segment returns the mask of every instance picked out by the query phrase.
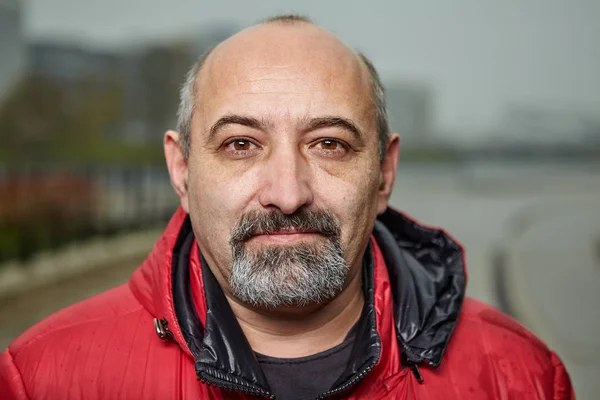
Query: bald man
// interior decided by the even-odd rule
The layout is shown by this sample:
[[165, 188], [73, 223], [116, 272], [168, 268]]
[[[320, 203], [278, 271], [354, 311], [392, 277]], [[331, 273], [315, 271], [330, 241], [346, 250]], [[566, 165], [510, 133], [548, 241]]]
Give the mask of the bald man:
[[569, 377], [558, 357], [533, 335], [497, 310], [465, 297], [466, 277], [462, 247], [443, 231], [425, 227], [387, 205], [395, 181], [399, 144], [398, 135], [389, 131], [383, 89], [376, 70], [366, 57], [345, 46], [339, 39], [303, 18], [284, 15], [254, 26], [220, 43], [193, 66], [182, 88], [177, 130], [165, 133], [164, 146], [167, 165], [180, 205], [150, 255], [126, 284], [57, 313], [24, 333], [0, 355], [0, 399], [322, 399], [329, 398], [368, 399], [573, 399]]

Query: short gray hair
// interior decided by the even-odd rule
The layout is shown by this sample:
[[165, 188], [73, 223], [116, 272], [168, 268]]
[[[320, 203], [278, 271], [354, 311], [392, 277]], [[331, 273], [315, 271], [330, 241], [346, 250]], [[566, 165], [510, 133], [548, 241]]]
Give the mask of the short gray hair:
[[216, 46], [203, 53], [200, 57], [192, 66], [186, 75], [185, 79], [180, 91], [180, 99], [177, 114], [177, 130], [180, 134], [181, 140], [180, 144], [183, 150], [185, 158], [189, 158], [191, 143], [191, 127], [193, 114], [196, 106], [196, 82], [198, 74], [202, 68], [207, 58]]
[[[199, 57], [199, 58], [191, 67], [186, 76], [180, 92], [180, 101], [177, 116], [177, 130], [181, 136], [181, 145], [186, 159], [189, 157], [191, 145], [191, 122], [196, 103], [196, 79], [205, 62], [214, 49], [213, 47]], [[386, 152], [387, 143], [390, 132], [385, 94], [385, 90], [378, 73], [372, 62], [362, 53], [358, 51], [358, 56], [366, 67], [369, 73], [371, 82], [372, 100], [376, 115], [376, 121], [378, 136], [378, 148], [379, 160], [382, 161]], [[283, 23], [287, 24], [300, 23], [312, 23], [308, 18], [294, 15], [285, 15], [267, 19], [264, 23]]]

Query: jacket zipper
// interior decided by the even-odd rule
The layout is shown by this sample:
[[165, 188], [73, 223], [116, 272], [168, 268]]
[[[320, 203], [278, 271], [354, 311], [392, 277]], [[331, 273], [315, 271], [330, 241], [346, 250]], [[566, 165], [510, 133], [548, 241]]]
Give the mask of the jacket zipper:
[[[374, 368], [374, 364], [368, 367], [356, 376], [350, 381], [342, 386], [338, 388], [324, 393], [317, 397], [316, 400], [323, 400], [332, 395], [338, 394], [349, 389], [355, 385], [361, 380]], [[417, 363], [409, 362], [408, 367], [413, 373], [415, 377], [419, 383], [423, 383], [424, 380], [421, 374]]]
[[328, 391], [322, 394], [315, 399], [318, 400], [323, 400], [330, 396], [343, 392], [349, 389], [354, 386], [360, 381], [374, 368], [375, 364], [371, 364], [347, 383], [333, 390]]
[[180, 347], [173, 334], [168, 328], [168, 321], [165, 317], [161, 320], [157, 319], [159, 318], [154, 318], [154, 324], [155, 330], [158, 336], [162, 340], [170, 340]]
[[[198, 380], [205, 384], [227, 390], [232, 390], [251, 395], [260, 395], [270, 399], [270, 400], [274, 400], [277, 398], [268, 392], [258, 388], [250, 388], [246, 386], [222, 381], [203, 374], [202, 376], [198, 372]], [[373, 369], [374, 364], [366, 368], [347, 383], [333, 390], [328, 391], [318, 396], [315, 400], [323, 400], [330, 396], [346, 391], [355, 385], [361, 380]]]
[[[272, 400], [277, 399], [274, 395], [262, 389], [250, 387], [216, 379], [207, 375], [202, 375], [198, 373], [196, 378], [205, 384], [222, 389], [236, 391], [251, 395], [259, 395]], [[328, 391], [318, 396], [315, 400], [323, 400], [330, 396], [346, 391], [355, 385], [361, 380], [374, 368], [375, 364], [371, 364], [347, 383], [333, 390]], [[162, 320], [155, 318], [154, 323], [157, 334], [162, 340], [169, 339], [179, 346], [171, 331], [167, 328], [168, 322], [166, 318]], [[411, 370], [419, 383], [423, 383], [423, 378], [419, 370], [417, 362], [407, 361], [407, 365]], [[404, 352], [410, 353], [403, 343]]]
[[[205, 384], [227, 390], [231, 390], [240, 392], [251, 395], [259, 395], [274, 400], [275, 396], [259, 388], [254, 388], [224, 381], [205, 375], [201, 376], [199, 372], [197, 374], [197, 379], [201, 381]], [[168, 320], [165, 318], [162, 319], [154, 318], [154, 326], [157, 334], [161, 340], [170, 340], [180, 347], [173, 334], [168, 328]]]
[[224, 381], [198, 372], [198, 379], [204, 384], [222, 389], [240, 392], [250, 395], [254, 396], [259, 395], [267, 398], [271, 400], [275, 400], [275, 396], [268, 392], [262, 389], [249, 387], [245, 385], [242, 385]]
[[408, 367], [412, 372], [416, 379], [419, 384], [422, 384], [424, 380], [421, 374], [419, 369], [418, 364], [414, 363], [410, 363], [409, 362]]
[[[420, 371], [418, 365], [424, 360], [420, 357], [413, 354], [406, 344], [401, 340], [399, 340], [403, 351], [406, 356], [407, 354], [405, 364], [411, 371], [415, 377], [418, 383], [421, 384], [425, 381]], [[431, 363], [428, 361], [430, 365]]]

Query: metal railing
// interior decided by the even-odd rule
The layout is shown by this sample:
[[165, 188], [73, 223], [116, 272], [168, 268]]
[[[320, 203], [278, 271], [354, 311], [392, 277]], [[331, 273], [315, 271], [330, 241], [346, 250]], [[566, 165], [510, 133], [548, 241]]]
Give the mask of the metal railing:
[[52, 166], [0, 172], [0, 262], [14, 258], [25, 259], [38, 251], [53, 248], [99, 235], [110, 235], [119, 232], [143, 229], [164, 224], [178, 206], [178, 200], [171, 187], [169, 177], [165, 167], [148, 166], [141, 168], [95, 167], [72, 169]]

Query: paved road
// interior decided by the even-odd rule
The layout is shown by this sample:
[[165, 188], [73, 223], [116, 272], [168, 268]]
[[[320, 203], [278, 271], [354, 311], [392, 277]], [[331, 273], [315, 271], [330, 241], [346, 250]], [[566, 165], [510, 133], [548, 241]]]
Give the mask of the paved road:
[[85, 275], [68, 279], [56, 285], [49, 286], [3, 300], [0, 306], [0, 349], [4, 349], [14, 338], [29, 327], [52, 313], [76, 302], [92, 296], [127, 281], [133, 270], [144, 258], [138, 257], [127, 260], [124, 260], [119, 264], [93, 270]]
[[567, 366], [580, 399], [595, 398], [600, 391], [600, 305], [600, 196], [588, 199], [570, 199], [560, 203], [549, 203], [524, 210], [514, 225], [502, 246], [504, 253], [500, 266], [505, 283], [506, 302], [511, 312], [530, 329], [543, 338], [547, 344], [558, 352]]

